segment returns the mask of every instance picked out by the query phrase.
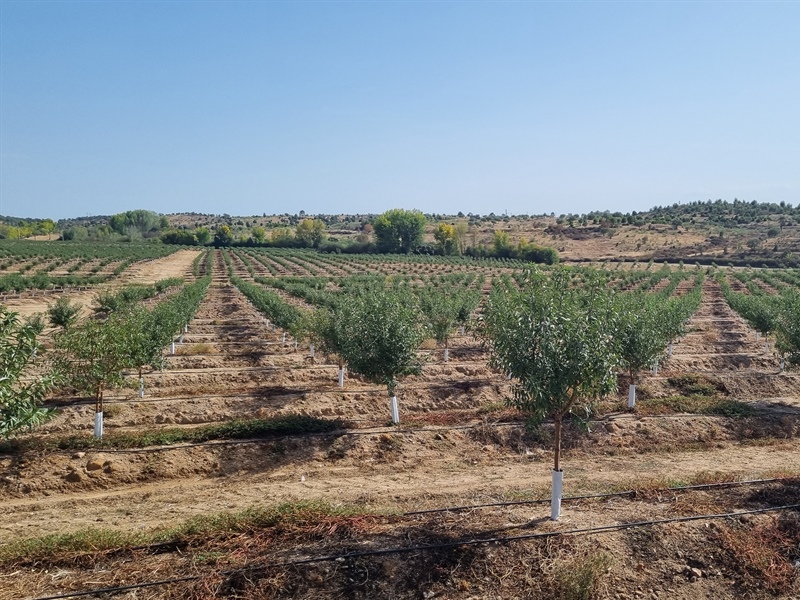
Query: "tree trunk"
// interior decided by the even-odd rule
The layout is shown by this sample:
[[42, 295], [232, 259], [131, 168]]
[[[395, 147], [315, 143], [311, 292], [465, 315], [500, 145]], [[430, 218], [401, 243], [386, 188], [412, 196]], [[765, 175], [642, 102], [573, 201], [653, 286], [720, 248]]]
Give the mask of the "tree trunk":
[[557, 415], [554, 420], [555, 424], [554, 443], [554, 471], [560, 471], [561, 444], [562, 430], [562, 415]]

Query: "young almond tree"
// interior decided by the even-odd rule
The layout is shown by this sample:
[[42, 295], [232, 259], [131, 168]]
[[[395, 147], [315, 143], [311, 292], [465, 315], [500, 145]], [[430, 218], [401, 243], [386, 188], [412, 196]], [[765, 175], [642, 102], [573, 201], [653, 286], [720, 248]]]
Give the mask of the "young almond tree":
[[782, 369], [787, 358], [790, 365], [800, 366], [800, 293], [796, 290], [789, 290], [782, 293], [780, 301], [776, 310], [777, 314], [776, 323], [776, 346], [781, 356], [781, 367]]
[[628, 402], [628, 408], [635, 408], [636, 392], [636, 374], [654, 364], [664, 353], [667, 346], [676, 333], [672, 331], [670, 313], [671, 306], [655, 296], [633, 292], [618, 295], [616, 299], [617, 317], [614, 334], [619, 351], [622, 366], [628, 372], [630, 379]]
[[461, 296], [461, 303], [458, 312], [456, 321], [462, 335], [466, 334], [467, 324], [471, 321], [473, 313], [478, 307], [483, 297], [481, 289], [477, 289], [465, 290]]
[[344, 370], [345, 364], [342, 355], [342, 342], [339, 337], [341, 329], [336, 326], [340, 313], [339, 303], [335, 303], [330, 307], [316, 310], [312, 314], [311, 328], [313, 332], [313, 338], [316, 339], [321, 351], [338, 357], [338, 384], [340, 388], [344, 387]]
[[132, 366], [132, 354], [131, 341], [135, 324], [128, 312], [122, 311], [113, 313], [105, 320], [91, 319], [81, 324], [59, 332], [55, 337], [55, 361], [57, 372], [61, 374], [66, 384], [81, 393], [91, 394], [95, 400], [94, 436], [99, 439], [103, 434], [103, 400], [105, 391], [124, 386], [125, 380], [123, 370]]
[[444, 346], [444, 363], [449, 361], [449, 338], [458, 323], [459, 313], [463, 303], [461, 298], [462, 294], [452, 290], [429, 289], [419, 294], [420, 309], [426, 320], [428, 328], [438, 344]]
[[336, 335], [340, 343], [339, 352], [349, 371], [358, 374], [375, 383], [386, 385], [389, 397], [393, 424], [399, 424], [399, 408], [395, 392], [400, 378], [406, 375], [420, 373], [421, 365], [417, 351], [425, 336], [413, 295], [406, 291], [395, 289], [377, 289], [367, 294], [354, 294], [342, 302], [335, 321]]
[[79, 304], [71, 304], [68, 298], [63, 296], [58, 299], [54, 305], [48, 307], [47, 312], [48, 318], [51, 325], [66, 329], [75, 323], [79, 315], [81, 308]]
[[556, 521], [560, 514], [563, 477], [560, 461], [563, 419], [581, 405], [615, 391], [618, 360], [613, 336], [614, 316], [612, 295], [600, 281], [592, 281], [580, 288], [571, 287], [568, 274], [559, 268], [549, 276], [538, 271], [530, 272], [518, 289], [509, 284], [495, 286], [490, 295], [482, 321], [482, 334], [491, 352], [491, 364], [513, 378], [513, 393], [508, 402], [526, 413], [535, 424], [551, 417], [555, 425], [553, 481], [551, 518]]
[[149, 311], [141, 307], [134, 307], [130, 309], [128, 318], [130, 325], [126, 330], [128, 336], [129, 360], [130, 367], [137, 369], [138, 373], [138, 395], [141, 399], [145, 394], [144, 382], [144, 368], [149, 366], [155, 369], [161, 369], [164, 365], [163, 348], [169, 344], [174, 330], [164, 326], [163, 317], [158, 311]]
[[309, 346], [309, 357], [313, 362], [315, 358], [316, 350], [319, 340], [315, 326], [314, 312], [304, 310], [299, 312], [296, 318], [289, 325], [288, 330], [292, 337], [298, 342], [308, 342]]
[[0, 436], [7, 438], [22, 430], [39, 425], [49, 418], [51, 411], [41, 408], [40, 403], [55, 383], [55, 376], [51, 374], [29, 377], [31, 368], [40, 354], [41, 347], [36, 337], [42, 330], [41, 321], [21, 322], [16, 313], [8, 311], [5, 307], [0, 306]]

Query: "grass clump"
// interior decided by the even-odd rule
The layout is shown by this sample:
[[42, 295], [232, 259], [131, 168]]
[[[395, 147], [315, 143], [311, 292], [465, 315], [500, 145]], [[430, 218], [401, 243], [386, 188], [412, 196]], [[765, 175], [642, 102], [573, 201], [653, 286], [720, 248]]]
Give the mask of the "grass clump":
[[347, 518], [366, 515], [355, 507], [343, 505], [333, 505], [323, 501], [289, 502], [267, 507], [256, 506], [237, 512], [225, 512], [194, 517], [174, 528], [165, 530], [154, 535], [154, 540], [158, 542], [179, 542], [201, 537], [223, 534], [242, 533], [279, 526], [288, 527], [296, 526], [317, 525], [326, 519], [335, 518]]
[[78, 555], [82, 555], [124, 550], [156, 544], [187, 545], [198, 539], [201, 544], [208, 542], [210, 538], [279, 527], [287, 529], [321, 525], [336, 520], [378, 516], [361, 512], [356, 507], [334, 505], [319, 501], [302, 501], [266, 507], [257, 506], [236, 512], [224, 512], [194, 517], [175, 527], [151, 532], [131, 532], [108, 529], [88, 528], [65, 534], [55, 534], [16, 541], [0, 546], [0, 564], [33, 564], [46, 561], [55, 562], [72, 559]]
[[684, 374], [686, 375], [672, 376], [667, 379], [668, 383], [682, 395], [689, 396], [714, 396], [720, 394], [727, 394], [727, 390], [724, 385], [709, 380], [701, 375], [693, 374]]
[[750, 405], [741, 401], [714, 396], [696, 395], [676, 395], [663, 398], [653, 398], [637, 404], [636, 409], [637, 414], [647, 416], [682, 413], [708, 415], [717, 415], [729, 417], [743, 417], [755, 415], [756, 410]]
[[180, 428], [173, 428], [154, 430], [137, 433], [128, 433], [110, 434], [99, 440], [80, 437], [65, 438], [59, 441], [58, 447], [62, 449], [75, 449], [83, 447], [123, 449], [184, 443], [196, 443], [217, 440], [267, 438], [277, 436], [332, 432], [344, 428], [344, 423], [339, 420], [331, 420], [302, 415], [284, 415], [266, 419], [238, 420], [225, 423], [188, 429]]
[[0, 546], [0, 564], [17, 563], [22, 562], [33, 563], [51, 559], [56, 556], [66, 558], [72, 555], [100, 552], [125, 547], [141, 545], [150, 541], [146, 534], [106, 529], [88, 528], [74, 532], [63, 534], [53, 534], [11, 542]]
[[558, 597], [564, 600], [589, 600], [599, 596], [604, 577], [612, 563], [612, 558], [608, 553], [601, 551], [591, 551], [559, 562], [554, 574], [555, 589], [558, 593]]
[[122, 449], [141, 448], [182, 443], [196, 443], [217, 440], [252, 439], [334, 432], [346, 428], [346, 423], [338, 419], [332, 420], [303, 415], [288, 414], [264, 419], [238, 420], [225, 423], [191, 428], [167, 428], [138, 432], [106, 434], [101, 440], [85, 436], [73, 436], [58, 438], [48, 438], [16, 439], [0, 442], [0, 453], [12, 455], [31, 450], [59, 449], [64, 450], [105, 449]]

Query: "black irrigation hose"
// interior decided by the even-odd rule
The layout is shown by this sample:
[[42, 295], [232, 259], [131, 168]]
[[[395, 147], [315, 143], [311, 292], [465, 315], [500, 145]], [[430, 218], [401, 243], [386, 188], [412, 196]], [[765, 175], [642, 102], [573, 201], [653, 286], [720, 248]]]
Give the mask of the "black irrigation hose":
[[[548, 499], [537, 499], [526, 501], [513, 501], [441, 508], [401, 513], [402, 517], [416, 516], [444, 512], [452, 512], [492, 507], [498, 507], [537, 504], [543, 504], [551, 501]], [[787, 477], [789, 478], [776, 478], [690, 485], [657, 489], [653, 491], [692, 491], [701, 489], [724, 488], [790, 481], [796, 481], [797, 478]], [[179, 548], [186, 544], [176, 540], [164, 541], [124, 548], [111, 548], [105, 552], [111, 552], [153, 550], [166, 547]], [[577, 496], [567, 496], [562, 498], [562, 502], [568, 502], [587, 499], [596, 499], [614, 497], [622, 497], [635, 494], [638, 490], [628, 490], [629, 491], [603, 493]]]
[[[405, 512], [402, 516], [409, 516], [429, 514], [443, 512], [457, 512], [481, 508], [512, 506], [549, 503], [550, 498], [540, 499], [513, 501], [449, 507]], [[655, 489], [652, 491], [660, 491], [669, 492], [734, 487], [788, 481], [792, 481], [796, 478], [773, 478], [749, 480], [680, 486], [675, 486]], [[639, 490], [629, 490], [618, 492], [612, 492], [575, 496], [562, 496], [562, 502], [589, 499], [595, 499], [635, 495]]]
[[[252, 393], [216, 394], [193, 396], [178, 396], [139, 398], [113, 397], [104, 399], [104, 403], [114, 403], [151, 402], [222, 398], [273, 398], [301, 394], [339, 394], [343, 395], [364, 394], [382, 394], [385, 398], [386, 388], [343, 389], [335, 388], [318, 390], [305, 388], [294, 389], [284, 388], [279, 392], [271, 393], [267, 387], [263, 391]], [[437, 384], [423, 385], [405, 385], [399, 388], [403, 391], [436, 390], [451, 390], [455, 388], [461, 388], [465, 391], [493, 385], [502, 385], [507, 382], [494, 379], [484, 378], [470, 380], [468, 385]], [[89, 404], [94, 404], [94, 398], [80, 398], [69, 402], [59, 403], [51, 401], [44, 406], [64, 408]], [[238, 372], [277, 371], [286, 372], [289, 370], [279, 367], [246, 367]], [[312, 369], [339, 368], [336, 364], [311, 366]], [[162, 372], [166, 374], [182, 374], [186, 371], [173, 370]], [[146, 376], [151, 376], [158, 373], [150, 373]]]
[[[519, 426], [523, 425], [518, 421], [503, 421], [489, 424], [482, 423], [446, 426], [431, 425], [411, 428], [375, 427], [364, 430], [350, 429], [319, 432], [310, 432], [291, 434], [285, 434], [272, 437], [240, 439], [221, 439], [156, 446], [147, 446], [121, 449], [98, 447], [87, 447], [84, 451], [93, 451], [106, 453], [129, 454], [167, 451], [198, 447], [255, 444], [271, 443], [276, 440], [294, 437], [322, 437], [351, 435], [352, 436], [365, 436], [382, 434], [391, 431], [404, 434], [437, 431], [460, 431], [474, 429], [487, 425], [494, 428]], [[637, 420], [641, 421], [661, 419], [678, 419], [702, 417], [721, 418], [729, 418], [724, 415], [685, 413], [670, 415], [637, 416]], [[342, 421], [364, 423], [383, 423], [382, 419], [347, 419], [343, 418]], [[765, 411], [769, 414], [781, 414], [797, 416], [797, 411]], [[52, 453], [74, 453], [77, 448], [65, 449], [53, 448]], [[587, 423], [600, 424], [607, 421], [603, 419], [592, 419]]]
[[[697, 515], [583, 528], [554, 532], [543, 532], [511, 536], [461, 540], [436, 544], [398, 547], [370, 550], [302, 559], [277, 563], [270, 563], [221, 572], [220, 575], [227, 576], [242, 573], [251, 573], [268, 569], [295, 566], [350, 559], [412, 552], [438, 550], [463, 546], [470, 546], [494, 543], [505, 543], [562, 536], [591, 535], [598, 533], [659, 525], [664, 524], [733, 518], [745, 515], [758, 514], [796, 509], [800, 509], [800, 503], [775, 507], [734, 512]], [[190, 576], [123, 586], [110, 587], [35, 598], [34, 600], [57, 600], [103, 594], [113, 594], [130, 590], [200, 580], [202, 575]]]

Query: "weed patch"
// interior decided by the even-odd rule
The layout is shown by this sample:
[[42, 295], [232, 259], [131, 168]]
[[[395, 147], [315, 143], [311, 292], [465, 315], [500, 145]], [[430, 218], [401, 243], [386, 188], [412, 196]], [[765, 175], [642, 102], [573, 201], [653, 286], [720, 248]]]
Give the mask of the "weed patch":
[[721, 394], [725, 395], [729, 392], [722, 383], [713, 381], [700, 375], [694, 374], [687, 374], [667, 378], [668, 383], [682, 395], [687, 396], [712, 396]]
[[636, 413], [645, 416], [684, 413], [693, 414], [716, 415], [728, 417], [744, 417], [753, 415], [757, 411], [750, 405], [741, 401], [723, 398], [716, 396], [694, 395], [688, 396], [679, 395], [662, 398], [653, 398], [637, 404]]
[[121, 449], [140, 448], [181, 443], [197, 443], [216, 440], [247, 439], [267, 438], [280, 436], [335, 432], [345, 428], [347, 424], [340, 420], [332, 420], [302, 415], [283, 415], [266, 419], [238, 420], [225, 423], [188, 429], [180, 428], [168, 428], [132, 433], [118, 433], [108, 434], [100, 440], [84, 436], [74, 436], [59, 438], [34, 438], [26, 440], [11, 440], [0, 444], [0, 452], [7, 454], [15, 454], [29, 450], [41, 450], [57, 448], [62, 450], [101, 449]]
[[765, 588], [773, 593], [789, 593], [800, 589], [800, 582], [792, 562], [800, 557], [800, 517], [790, 514], [782, 517], [771, 517], [752, 526], [743, 525], [737, 526], [724, 525], [719, 528], [718, 539], [721, 549], [727, 554], [729, 565], [737, 570], [746, 586], [754, 589]]

